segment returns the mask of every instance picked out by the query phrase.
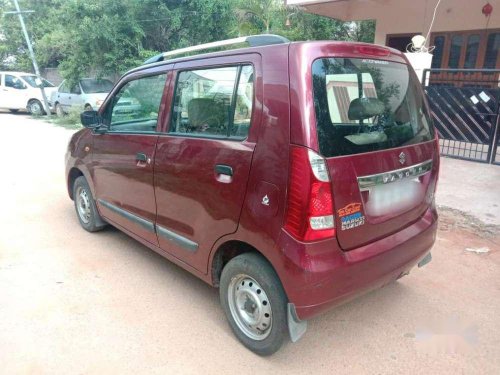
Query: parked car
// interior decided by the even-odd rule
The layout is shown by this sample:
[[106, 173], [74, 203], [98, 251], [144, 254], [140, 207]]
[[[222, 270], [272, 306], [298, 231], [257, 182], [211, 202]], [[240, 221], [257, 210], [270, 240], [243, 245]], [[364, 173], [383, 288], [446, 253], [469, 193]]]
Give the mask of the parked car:
[[107, 79], [99, 79], [85, 78], [78, 81], [76, 84], [70, 85], [69, 81], [65, 80], [61, 83], [56, 92], [54, 92], [51, 98], [51, 102], [54, 103], [54, 109], [57, 115], [61, 116], [68, 112], [71, 107], [87, 110], [98, 110], [109, 92], [113, 87], [113, 83]]
[[[76, 133], [70, 141], [66, 157], [67, 188], [82, 228], [93, 233], [111, 224], [219, 290], [221, 303], [233, 332], [244, 345], [260, 355], [269, 355], [279, 349], [288, 334], [294, 343], [305, 333], [308, 319], [342, 303], [406, 275], [413, 267], [428, 264], [436, 235], [437, 219], [435, 196], [439, 166], [438, 141], [420, 83], [404, 54], [396, 50], [367, 44], [329, 41], [292, 43], [278, 36], [256, 36], [221, 42], [217, 46], [246, 41], [250, 47], [164, 60], [177, 54], [209, 47], [200, 46], [163, 54], [122, 76], [99, 110], [81, 113], [86, 128]], [[121, 101], [134, 98], [140, 108], [126, 116], [119, 114]]]
[[56, 90], [55, 86], [44, 78], [39, 81], [36, 75], [30, 73], [20, 72], [14, 72], [4, 71], [0, 73], [0, 108], [4, 109], [8, 109], [12, 112], [26, 109], [29, 113], [37, 115], [45, 113], [43, 105], [43, 97], [40, 88], [41, 84], [44, 87], [47, 99], [50, 99], [52, 92]]

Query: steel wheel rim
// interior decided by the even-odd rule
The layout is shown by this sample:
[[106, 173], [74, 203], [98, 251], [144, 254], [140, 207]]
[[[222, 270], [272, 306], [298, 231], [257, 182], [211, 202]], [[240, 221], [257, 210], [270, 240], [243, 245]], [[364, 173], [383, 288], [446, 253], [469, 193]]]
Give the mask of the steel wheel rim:
[[60, 117], [61, 117], [65, 114], [64, 113], [60, 105], [58, 104], [56, 107], [56, 114]]
[[87, 192], [84, 188], [80, 187], [78, 187], [76, 195], [76, 202], [78, 214], [80, 218], [83, 223], [88, 224], [90, 221], [91, 214], [90, 203], [90, 198]]
[[32, 102], [30, 106], [30, 112], [33, 114], [41, 114], [42, 110], [42, 109], [39, 103], [35, 102]]
[[248, 337], [254, 340], [261, 341], [267, 338], [271, 332], [272, 324], [272, 311], [269, 299], [265, 291], [254, 279], [247, 275], [239, 274], [231, 279], [228, 289], [228, 303], [232, 317], [239, 329]]

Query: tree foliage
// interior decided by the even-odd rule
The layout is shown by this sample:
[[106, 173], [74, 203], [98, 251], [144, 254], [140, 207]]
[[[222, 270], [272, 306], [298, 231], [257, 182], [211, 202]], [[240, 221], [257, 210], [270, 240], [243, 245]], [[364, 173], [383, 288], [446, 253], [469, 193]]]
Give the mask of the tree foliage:
[[[264, 33], [276, 33], [287, 37], [292, 40], [315, 40], [319, 39], [373, 41], [375, 23], [368, 21], [348, 23], [306, 13], [299, 8], [285, 7], [283, 1], [276, 0], [62, 0], [18, 0], [22, 9], [35, 11], [24, 16], [40, 67], [58, 67], [64, 77], [73, 80], [89, 74], [98, 76], [120, 74], [141, 63], [147, 58], [159, 52], [237, 36]], [[0, 67], [30, 71], [31, 65], [17, 15], [1, 15], [0, 20]], [[14, 6], [10, 0], [0, 0], [0, 12], [13, 10]]]

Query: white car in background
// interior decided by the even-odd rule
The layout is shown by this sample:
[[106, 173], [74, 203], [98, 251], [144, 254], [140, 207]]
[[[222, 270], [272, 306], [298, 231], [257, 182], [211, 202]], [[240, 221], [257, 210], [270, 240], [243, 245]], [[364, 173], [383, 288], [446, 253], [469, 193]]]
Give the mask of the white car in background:
[[51, 102], [53, 103], [53, 107], [58, 116], [61, 116], [68, 112], [72, 107], [82, 110], [98, 110], [108, 94], [110, 92], [114, 85], [110, 80], [104, 79], [100, 79], [84, 78], [86, 79], [81, 79], [75, 84], [72, 87], [67, 80], [63, 81], [56, 91], [51, 95]]
[[14, 113], [25, 109], [30, 113], [36, 115], [44, 114], [43, 103], [43, 97], [40, 88], [43, 85], [50, 107], [50, 97], [57, 89], [52, 83], [42, 78], [40, 82], [34, 74], [22, 72], [18, 72], [0, 71], [0, 108], [9, 110]]

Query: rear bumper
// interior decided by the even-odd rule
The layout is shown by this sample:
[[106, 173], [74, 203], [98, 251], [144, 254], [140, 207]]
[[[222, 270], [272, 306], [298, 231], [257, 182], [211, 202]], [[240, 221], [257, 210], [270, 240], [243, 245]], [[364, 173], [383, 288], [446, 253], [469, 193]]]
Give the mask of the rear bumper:
[[[401, 231], [380, 240], [359, 248], [346, 252], [339, 249], [335, 239], [312, 244], [299, 244], [284, 232], [281, 238], [283, 255], [286, 259], [285, 275], [280, 275], [290, 302], [295, 305], [297, 314], [300, 319], [307, 319], [365, 293], [383, 286], [399, 277], [402, 273], [407, 272], [425, 257], [431, 249], [435, 241], [437, 226], [437, 212], [429, 209], [420, 220]], [[291, 242], [296, 242], [294, 247]]]

